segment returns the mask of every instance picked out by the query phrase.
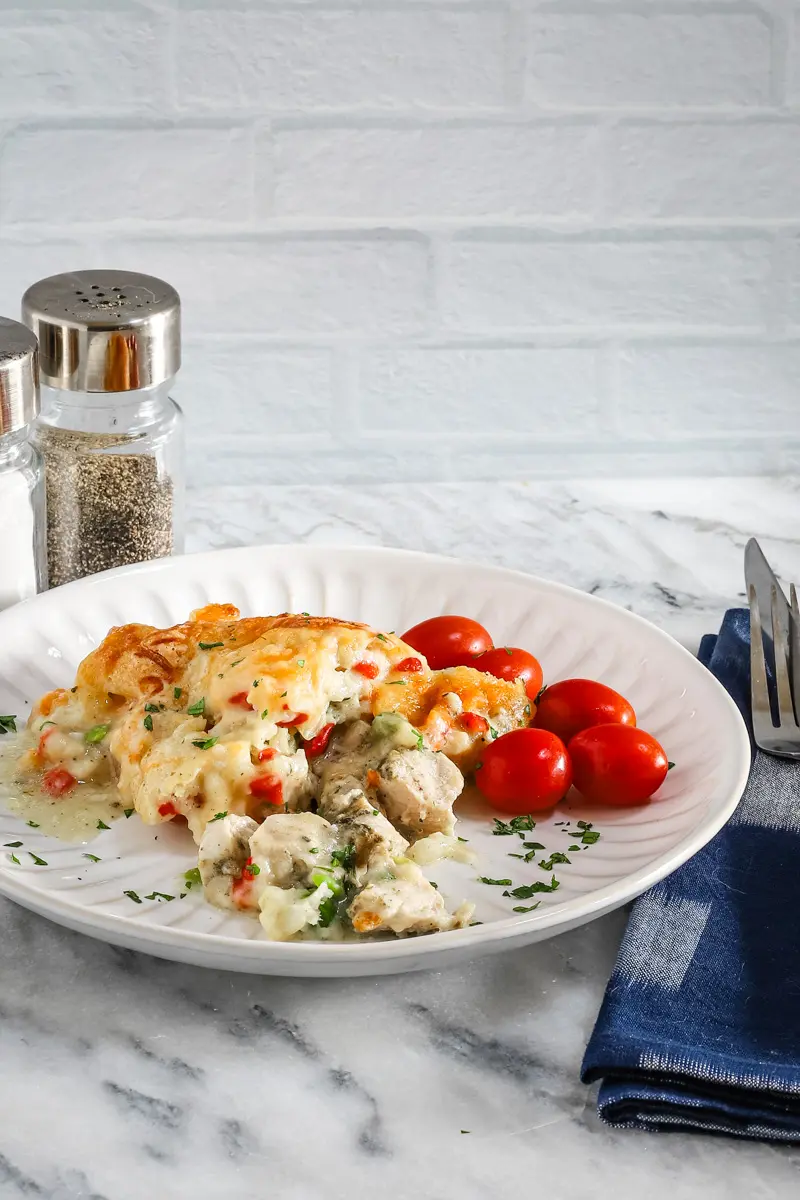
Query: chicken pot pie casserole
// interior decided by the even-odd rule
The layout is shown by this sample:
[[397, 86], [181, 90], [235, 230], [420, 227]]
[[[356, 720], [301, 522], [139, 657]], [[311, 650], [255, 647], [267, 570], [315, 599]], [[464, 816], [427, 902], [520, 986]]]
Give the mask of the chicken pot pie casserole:
[[464, 903], [452, 913], [421, 867], [444, 857], [471, 859], [455, 832], [454, 804], [488, 741], [531, 722], [531, 706], [522, 681], [499, 679], [467, 666], [431, 671], [425, 658], [396, 636], [361, 624], [302, 614], [241, 618], [234, 605], [218, 604], [199, 609], [186, 622], [164, 630], [137, 623], [115, 628], [79, 665], [74, 688], [49, 692], [36, 703], [29, 720], [28, 746], [16, 766], [18, 779], [59, 806], [80, 803], [81, 791], [103, 789], [128, 816], [133, 810], [147, 825], [185, 821], [197, 845], [199, 875], [209, 904], [258, 917], [268, 939], [421, 934], [463, 927], [471, 922], [472, 905]]

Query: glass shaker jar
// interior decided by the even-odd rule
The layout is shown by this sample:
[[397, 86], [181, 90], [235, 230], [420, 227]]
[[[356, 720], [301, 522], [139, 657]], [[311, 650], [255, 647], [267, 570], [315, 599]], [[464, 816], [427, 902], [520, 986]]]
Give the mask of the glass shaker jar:
[[28, 441], [29, 428], [39, 412], [39, 389], [36, 339], [30, 331], [18, 322], [0, 317], [0, 610], [29, 597], [46, 587], [45, 520], [45, 491], [42, 459]]
[[29, 287], [22, 300], [22, 318], [39, 340], [42, 410], [34, 430], [34, 441], [45, 462], [47, 502], [47, 552], [50, 587], [100, 571], [180, 552], [183, 547], [184, 479], [182, 413], [168, 393], [180, 365], [180, 297], [170, 285], [152, 276], [118, 270], [72, 272], [43, 279]]

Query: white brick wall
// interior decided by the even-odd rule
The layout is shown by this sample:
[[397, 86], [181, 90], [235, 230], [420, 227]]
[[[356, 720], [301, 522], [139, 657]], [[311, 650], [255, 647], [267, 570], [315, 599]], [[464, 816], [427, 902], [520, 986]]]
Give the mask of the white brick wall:
[[177, 392], [188, 414], [191, 477], [241, 481], [458, 478], [536, 473], [767, 470], [800, 467], [800, 6], [790, 0], [209, 0], [0, 0], [0, 311], [15, 315], [23, 287], [40, 275], [80, 265], [124, 265], [163, 275], [179, 288], [185, 303], [186, 363]]

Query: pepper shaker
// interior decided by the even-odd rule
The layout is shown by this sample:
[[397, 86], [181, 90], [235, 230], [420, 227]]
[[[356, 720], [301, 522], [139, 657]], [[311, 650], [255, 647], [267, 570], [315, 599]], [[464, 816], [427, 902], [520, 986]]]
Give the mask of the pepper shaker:
[[43, 465], [39, 455], [28, 441], [29, 429], [38, 413], [40, 401], [36, 339], [27, 327], [15, 321], [0, 317], [0, 610], [31, 596], [46, 587], [46, 562], [44, 532], [45, 500]]
[[170, 285], [152, 276], [117, 270], [70, 272], [40, 280], [28, 288], [22, 300], [22, 318], [38, 338], [42, 405], [33, 438], [45, 462], [47, 505], [47, 555], [50, 587], [100, 571], [182, 551], [184, 502], [182, 413], [168, 393], [180, 365], [180, 297]]

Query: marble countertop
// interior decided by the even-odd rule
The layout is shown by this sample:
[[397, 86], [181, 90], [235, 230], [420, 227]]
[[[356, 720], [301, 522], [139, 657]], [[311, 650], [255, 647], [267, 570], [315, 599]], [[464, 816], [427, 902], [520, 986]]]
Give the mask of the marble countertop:
[[[50, 1200], [224, 1200], [245, 1195], [273, 1200], [338, 1200], [368, 1193], [397, 1200], [480, 1200], [542, 1192], [556, 1200], [613, 1195], [619, 1200], [695, 1198], [763, 1200], [796, 1194], [800, 1186], [800, 1150], [707, 1137], [611, 1131], [596, 1118], [593, 1093], [577, 1079], [580, 1062], [626, 919], [620, 912], [546, 943], [439, 972], [348, 981], [274, 979], [218, 973], [161, 961], [90, 941], [0, 899], [3, 966], [0, 988], [0, 1200], [34, 1197]], [[742, 600], [742, 550], [747, 537], [755, 533], [781, 575], [800, 579], [800, 480], [680, 480], [654, 481], [231, 488], [195, 492], [189, 502], [189, 549], [278, 541], [406, 546], [511, 566], [576, 585], [647, 616], [694, 649], [701, 634], [717, 625], [725, 607]]]

